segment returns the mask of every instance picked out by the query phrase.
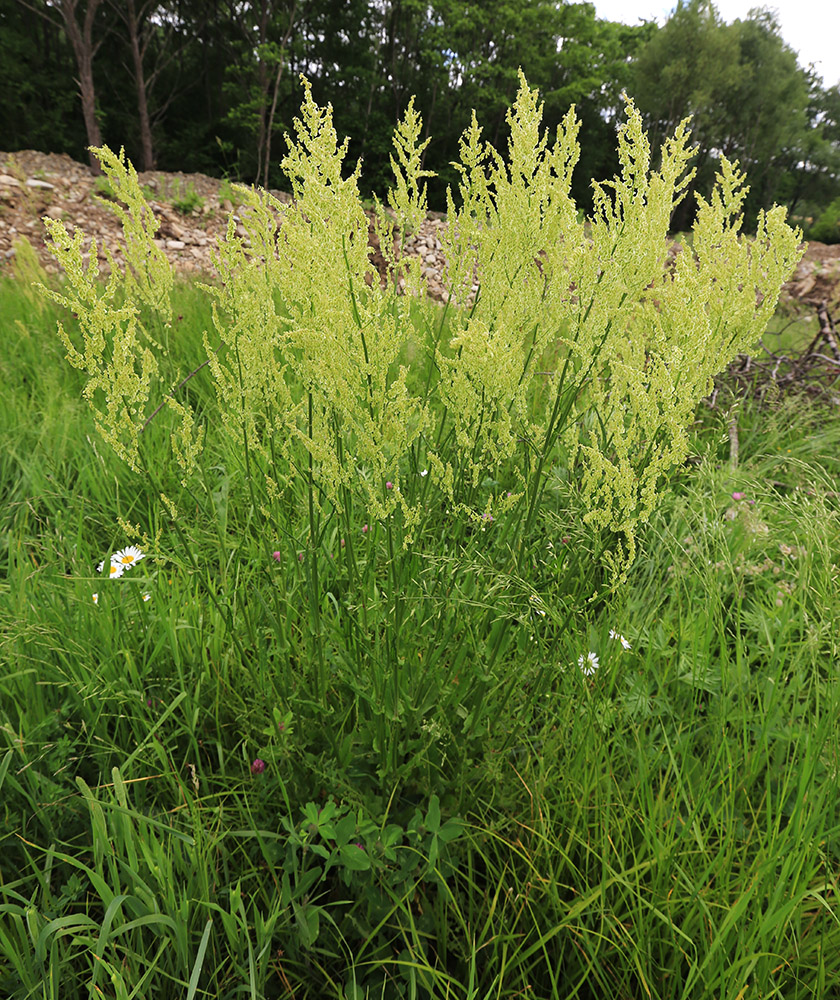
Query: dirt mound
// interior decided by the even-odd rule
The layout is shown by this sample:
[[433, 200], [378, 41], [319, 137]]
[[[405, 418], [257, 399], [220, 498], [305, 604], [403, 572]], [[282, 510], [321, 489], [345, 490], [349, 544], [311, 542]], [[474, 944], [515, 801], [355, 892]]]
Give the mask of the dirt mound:
[[791, 278], [783, 287], [783, 297], [814, 307], [825, 304], [831, 314], [835, 316], [840, 300], [840, 244], [829, 245], [813, 241], [808, 243], [806, 252]]
[[[84, 252], [89, 255], [92, 240], [96, 240], [97, 256], [104, 274], [109, 269], [102, 247], [107, 244], [121, 263], [122, 232], [117, 216], [98, 200], [105, 192], [102, 181], [93, 177], [88, 168], [65, 154], [48, 154], [28, 150], [0, 154], [0, 273], [8, 272], [18, 238], [27, 237], [48, 273], [58, 273], [58, 267], [46, 247], [43, 215], [67, 222], [69, 230], [78, 227], [85, 233]], [[231, 212], [237, 224], [236, 234], [247, 241], [247, 234], [237, 215], [236, 193], [229, 183], [203, 174], [152, 172], [138, 173], [140, 184], [147, 188], [149, 203], [161, 223], [156, 242], [178, 272], [189, 274], [212, 273], [211, 250], [226, 229]], [[444, 263], [440, 239], [443, 220], [432, 212], [417, 233], [406, 240], [405, 253], [420, 257], [431, 297], [441, 300], [446, 296], [441, 277]], [[385, 266], [371, 225], [370, 236], [374, 263], [382, 275]], [[284, 191], [270, 190], [281, 202], [288, 203], [292, 197]]]
[[[92, 238], [96, 241], [100, 265], [106, 274], [108, 267], [101, 247], [106, 244], [120, 261], [121, 231], [117, 217], [97, 200], [103, 189], [86, 166], [65, 155], [25, 150], [14, 153], [0, 153], [0, 273], [8, 272], [16, 240], [24, 235], [30, 240], [43, 266], [50, 274], [59, 271], [45, 244], [44, 214], [67, 222], [69, 227], [80, 227], [86, 235], [85, 250], [89, 252]], [[140, 183], [148, 189], [149, 202], [161, 223], [157, 242], [177, 271], [188, 274], [212, 273], [210, 251], [226, 228], [229, 214], [233, 212], [240, 238], [247, 235], [236, 214], [235, 193], [229, 183], [206, 175], [153, 171], [138, 174]], [[812, 242], [782, 294], [783, 303], [813, 308], [825, 302], [833, 314], [840, 303], [840, 245], [833, 246]], [[431, 296], [439, 301], [447, 298], [442, 279], [444, 260], [440, 241], [445, 222], [441, 215], [431, 212], [418, 233], [406, 239], [405, 253], [419, 257]], [[371, 226], [370, 237], [373, 261], [382, 275], [385, 267]], [[289, 202], [290, 194], [272, 189], [279, 201]]]

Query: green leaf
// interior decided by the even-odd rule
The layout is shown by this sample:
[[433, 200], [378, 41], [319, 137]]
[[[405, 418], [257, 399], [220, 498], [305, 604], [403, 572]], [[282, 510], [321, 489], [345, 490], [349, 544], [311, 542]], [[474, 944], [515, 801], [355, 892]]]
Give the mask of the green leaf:
[[438, 830], [438, 838], [444, 843], [450, 843], [462, 835], [464, 828], [463, 821], [458, 818], [452, 817]]
[[439, 797], [434, 793], [430, 799], [429, 806], [424, 823], [428, 830], [433, 833], [437, 833], [440, 828], [441, 818]]
[[365, 851], [354, 844], [346, 844], [339, 848], [339, 856], [342, 863], [347, 869], [355, 871], [366, 871], [370, 869], [371, 865], [370, 859]]
[[13, 751], [9, 750], [0, 762], [0, 789], [2, 789], [3, 783], [11, 761]]
[[204, 959], [207, 949], [213, 924], [212, 918], [208, 918], [205, 927], [190, 977], [186, 1000], [193, 1000], [197, 990]]
[[356, 831], [356, 821], [354, 815], [348, 814], [339, 821], [335, 826], [335, 840], [339, 845], [347, 844], [354, 835]]
[[320, 916], [321, 908], [313, 905], [307, 905], [296, 908], [296, 915], [299, 933], [303, 946], [310, 949], [318, 939], [320, 928]]

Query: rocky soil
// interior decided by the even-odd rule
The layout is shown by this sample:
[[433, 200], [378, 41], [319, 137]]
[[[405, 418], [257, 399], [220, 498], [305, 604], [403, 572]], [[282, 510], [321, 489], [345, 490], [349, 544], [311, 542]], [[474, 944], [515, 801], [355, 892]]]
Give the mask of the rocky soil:
[[[85, 234], [84, 251], [89, 251], [92, 238], [96, 243], [103, 274], [109, 269], [102, 247], [106, 244], [120, 263], [121, 228], [117, 216], [101, 201], [101, 190], [87, 167], [64, 154], [48, 154], [27, 150], [14, 153], [0, 153], [0, 274], [10, 272], [17, 239], [27, 237], [48, 273], [57, 273], [59, 269], [45, 245], [46, 232], [41, 218], [48, 216], [65, 221], [71, 231], [78, 226]], [[229, 184], [202, 174], [147, 172], [137, 174], [141, 185], [149, 189], [149, 203], [161, 224], [156, 241], [179, 274], [212, 274], [211, 250], [225, 230], [231, 212], [237, 222], [237, 236], [246, 237], [246, 232], [236, 214], [235, 193]], [[406, 239], [405, 253], [420, 257], [431, 297], [442, 301], [447, 297], [441, 278], [444, 261], [439, 237], [444, 223], [440, 214], [430, 213], [419, 231]], [[383, 271], [384, 265], [371, 224], [370, 237], [373, 262]], [[291, 200], [290, 195], [273, 189], [271, 193], [285, 204]], [[183, 203], [192, 199], [196, 207], [186, 212]]]
[[[92, 238], [96, 240], [100, 262], [107, 271], [102, 245], [108, 245], [119, 262], [120, 228], [117, 217], [96, 197], [99, 191], [87, 167], [64, 154], [48, 154], [27, 150], [11, 153], [0, 152], [0, 274], [9, 272], [17, 238], [27, 236], [47, 272], [56, 273], [58, 268], [45, 246], [44, 215], [63, 220], [71, 227], [79, 226], [86, 235], [86, 250]], [[231, 186], [202, 174], [148, 172], [139, 174], [140, 183], [150, 190], [150, 204], [161, 223], [157, 242], [178, 272], [185, 274], [212, 273], [210, 250], [226, 227], [229, 214], [236, 211]], [[840, 305], [840, 247], [810, 242], [806, 254], [782, 294], [789, 304], [814, 308], [824, 302], [833, 313]], [[404, 252], [421, 257], [430, 295], [441, 302], [448, 295], [442, 285], [443, 257], [440, 238], [445, 221], [441, 215], [431, 212], [417, 233], [407, 239]], [[382, 272], [383, 264], [371, 227], [372, 259]], [[270, 192], [286, 203], [291, 196], [279, 191]], [[183, 203], [191, 197], [196, 207], [185, 212]], [[245, 236], [245, 229], [239, 224], [238, 235]]]

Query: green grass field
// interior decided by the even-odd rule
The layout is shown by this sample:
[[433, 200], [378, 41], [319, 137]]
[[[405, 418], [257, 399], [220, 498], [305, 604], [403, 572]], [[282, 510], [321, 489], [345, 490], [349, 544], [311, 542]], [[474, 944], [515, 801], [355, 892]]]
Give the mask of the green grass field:
[[[314, 546], [304, 483], [269, 501], [249, 489], [248, 453], [207, 432], [195, 477], [184, 487], [171, 460], [170, 418], [164, 410], [142, 437], [147, 476], [131, 472], [96, 435], [79, 372], [69, 366], [54, 327], [62, 312], [6, 279], [0, 295], [0, 997], [23, 998], [452, 998], [723, 1000], [840, 997], [840, 424], [836, 412], [800, 397], [698, 413], [689, 458], [639, 537], [639, 553], [625, 583], [610, 592], [597, 559], [603, 540], [586, 527], [571, 483], [550, 474], [528, 560], [515, 559], [504, 517], [480, 526], [434, 508], [407, 551], [389, 526], [323, 514]], [[207, 295], [177, 287], [167, 346], [173, 369], [189, 373], [205, 360], [201, 334], [212, 325]], [[95, 568], [125, 546], [139, 545], [144, 559], [110, 581]], [[211, 424], [213, 396], [206, 368], [182, 390]], [[419, 468], [402, 470], [402, 489], [422, 499], [428, 478]], [[418, 344], [437, 308], [417, 305]], [[739, 460], [733, 466], [728, 429], [735, 414]], [[418, 349], [410, 377], [426, 378], [424, 354]], [[162, 490], [178, 507], [175, 521], [158, 498]]]

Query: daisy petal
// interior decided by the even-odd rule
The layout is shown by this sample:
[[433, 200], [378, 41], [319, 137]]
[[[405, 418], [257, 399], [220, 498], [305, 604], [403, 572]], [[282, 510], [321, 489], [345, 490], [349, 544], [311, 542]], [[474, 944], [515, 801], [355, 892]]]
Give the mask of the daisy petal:
[[585, 655], [581, 654], [578, 660], [578, 665], [584, 676], [593, 676], [599, 667], [599, 659], [597, 655], [594, 651], [590, 651]]
[[131, 567], [137, 562], [144, 558], [142, 551], [136, 546], [129, 546], [113, 554], [112, 561], [122, 566], [126, 569]]

